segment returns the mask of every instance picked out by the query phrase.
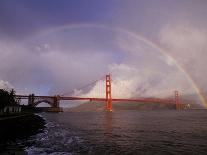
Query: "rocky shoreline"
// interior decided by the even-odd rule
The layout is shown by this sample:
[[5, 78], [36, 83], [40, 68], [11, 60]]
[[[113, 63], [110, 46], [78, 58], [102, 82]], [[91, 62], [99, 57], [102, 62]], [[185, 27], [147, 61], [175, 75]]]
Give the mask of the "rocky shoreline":
[[42, 131], [45, 127], [45, 120], [39, 116], [35, 114], [29, 113], [31, 114], [18, 115], [20, 116], [0, 120], [0, 154], [23, 154], [23, 152], [20, 153], [20, 152], [24, 146], [18, 145], [18, 141], [26, 139], [33, 135], [34, 135]]

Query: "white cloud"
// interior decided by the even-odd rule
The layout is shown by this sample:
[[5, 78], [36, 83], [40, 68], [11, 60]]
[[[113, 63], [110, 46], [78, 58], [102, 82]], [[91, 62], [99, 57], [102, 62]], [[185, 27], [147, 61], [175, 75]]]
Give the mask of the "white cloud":
[[207, 56], [207, 31], [203, 29], [201, 29], [194, 27], [189, 24], [183, 24], [178, 23], [171, 25], [167, 25], [162, 28], [160, 34], [160, 41], [162, 46], [165, 47], [166, 51], [175, 58], [178, 62], [188, 73], [195, 81], [200, 88], [205, 92], [207, 92], [207, 82], [206, 78], [207, 74], [206, 64]]
[[[172, 73], [166, 76], [156, 77], [156, 75], [148, 70], [143, 70], [145, 69], [140, 70], [137, 68], [130, 67], [129, 65], [125, 64], [113, 64], [109, 66], [109, 70], [112, 75], [112, 94], [113, 98], [128, 98], [149, 97], [163, 97], [161, 98], [169, 97], [173, 97], [173, 92], [174, 90], [178, 90], [187, 94], [190, 93], [194, 92], [194, 90], [187, 80], [183, 77], [182, 72], [170, 72]], [[87, 93], [82, 96], [86, 96], [105, 97], [105, 85], [104, 81], [100, 81], [95, 84], [95, 86]], [[158, 80], [156, 78], [162, 78]], [[101, 94], [98, 93], [101, 92]]]
[[2, 89], [9, 90], [15, 88], [7, 81], [0, 80], [0, 89]]

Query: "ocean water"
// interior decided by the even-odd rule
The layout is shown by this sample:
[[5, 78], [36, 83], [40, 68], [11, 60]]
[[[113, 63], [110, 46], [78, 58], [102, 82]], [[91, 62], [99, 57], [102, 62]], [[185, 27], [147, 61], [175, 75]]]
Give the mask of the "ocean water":
[[70, 154], [68, 155], [79, 154], [95, 154], [99, 155], [106, 154], [133, 154], [156, 155], [167, 154], [165, 155], [174, 154], [200, 154], [207, 155], [207, 110], [188, 110], [184, 111], [166, 110], [161, 110], [159, 111], [125, 111], [103, 112], [83, 112], [71, 113], [67, 112], [59, 113], [43, 113], [39, 114], [46, 120], [46, 127], [43, 132], [29, 138], [26, 142], [25, 151], [29, 154], [40, 154], [44, 155], [46, 154], [61, 155]]

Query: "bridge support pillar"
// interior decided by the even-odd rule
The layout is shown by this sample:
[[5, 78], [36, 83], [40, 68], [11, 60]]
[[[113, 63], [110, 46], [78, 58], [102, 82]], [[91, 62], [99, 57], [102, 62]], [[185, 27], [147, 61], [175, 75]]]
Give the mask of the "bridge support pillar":
[[54, 96], [54, 106], [55, 108], [59, 108], [59, 96]]
[[33, 106], [34, 104], [34, 99], [35, 95], [34, 94], [30, 94], [28, 98], [28, 104], [29, 106]]
[[106, 75], [106, 110], [108, 111], [112, 111], [112, 101], [111, 86], [111, 75], [109, 74], [110, 75]]

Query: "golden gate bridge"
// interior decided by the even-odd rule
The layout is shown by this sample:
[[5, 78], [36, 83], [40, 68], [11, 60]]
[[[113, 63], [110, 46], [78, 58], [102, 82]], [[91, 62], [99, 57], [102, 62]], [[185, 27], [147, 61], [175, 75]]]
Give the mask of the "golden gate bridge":
[[[170, 104], [174, 104], [176, 109], [179, 110], [182, 108], [182, 104], [180, 101], [179, 95], [178, 91], [175, 91], [174, 94], [174, 98], [170, 99], [156, 98], [115, 98], [112, 97], [112, 79], [110, 74], [104, 76], [105, 86], [105, 97], [90, 97], [70, 96], [61, 95], [49, 96], [37, 96], [33, 94], [27, 95], [16, 95], [16, 98], [20, 100], [24, 100], [24, 99], [28, 100], [28, 105], [32, 107], [36, 107], [39, 104], [43, 102], [47, 103], [53, 108], [60, 108], [60, 101], [71, 100], [77, 100], [82, 101], [80, 100], [89, 101], [101, 101], [106, 103], [105, 109], [107, 110], [105, 111], [112, 111], [113, 106], [112, 105], [113, 102], [129, 102], [148, 103], [153, 103]], [[85, 87], [87, 87], [97, 82], [99, 80], [97, 80], [93, 82], [84, 86]], [[82, 88], [78, 89], [81, 90], [81, 89]]]

